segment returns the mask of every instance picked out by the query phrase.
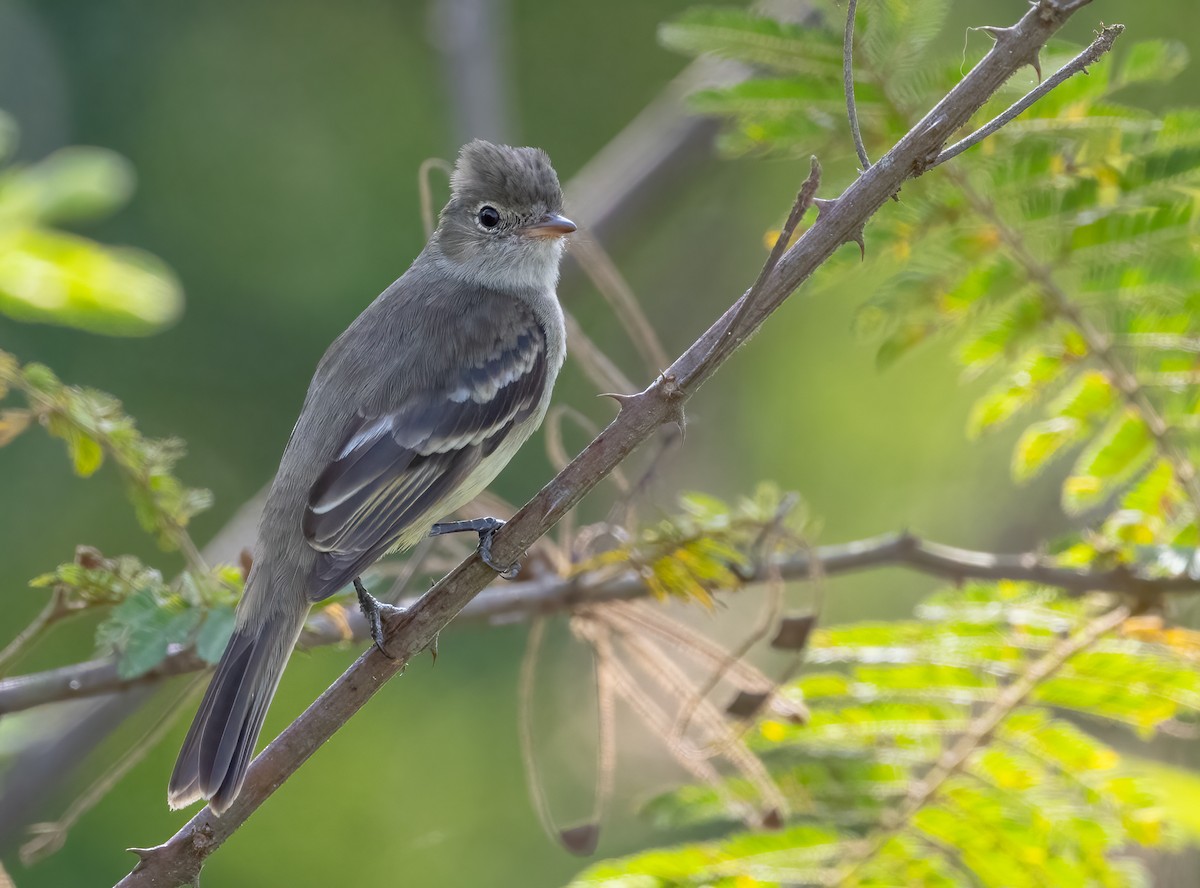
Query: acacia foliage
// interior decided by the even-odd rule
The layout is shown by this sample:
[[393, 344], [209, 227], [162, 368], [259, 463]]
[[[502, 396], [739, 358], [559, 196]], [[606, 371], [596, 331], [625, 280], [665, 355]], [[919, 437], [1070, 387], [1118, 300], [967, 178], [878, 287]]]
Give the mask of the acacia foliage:
[[[1169, 792], [1103, 739], [1119, 724], [1138, 738], [1194, 732], [1200, 706], [1199, 635], [1158, 615], [1127, 620], [1116, 634], [1085, 645], [1011, 707], [931, 793], [923, 782], [962, 735], [1045, 655], [1116, 603], [1104, 597], [1066, 598], [1057, 590], [1010, 582], [946, 589], [924, 602], [913, 621], [836, 626], [814, 632], [804, 673], [782, 692], [808, 704], [812, 719], [802, 726], [762, 716], [748, 736], [791, 808], [778, 831], [744, 831], [729, 800], [762, 805], [760, 794], [741, 778], [675, 788], [646, 801], [642, 812], [652, 823], [710, 838], [594, 865], [571, 886], [926, 885], [1138, 885], [1148, 877], [1132, 850], [1195, 841], [1164, 806], [1168, 795], [1194, 797], [1196, 777], [1175, 773]], [[1200, 180], [1200, 111], [1188, 108], [1154, 114], [1124, 101], [1131, 86], [1170, 80], [1188, 63], [1183, 48], [1166, 40], [1138, 43], [1061, 85], [1000, 133], [913, 184], [867, 231], [867, 259], [827, 264], [822, 291], [872, 293], [857, 313], [862, 333], [878, 340], [877, 362], [884, 369], [933, 338], [953, 337], [964, 378], [993, 380], [970, 414], [968, 436], [1023, 422], [1010, 469], [1023, 484], [1062, 459], [1062, 508], [1080, 519], [1080, 532], [1050, 546], [1064, 565], [1124, 565], [1154, 574], [1192, 573], [1200, 495], [1195, 476], [1199, 367], [1197, 185]], [[701, 91], [691, 97], [696, 110], [724, 118], [721, 146], [730, 155], [793, 157], [849, 151], [842, 80], [842, 8], [824, 1], [815, 20], [799, 26], [734, 8], [697, 8], [662, 26], [664, 44], [691, 55], [713, 54], [752, 65], [756, 76], [735, 86]], [[964, 60], [930, 57], [948, 5], [944, 0], [886, 0], [861, 6], [854, 60], [856, 98], [869, 155], [878, 157], [958, 80]], [[1015, 99], [1025, 87], [1010, 85], [978, 116], [980, 125]], [[1042, 69], [1055, 70], [1078, 50], [1058, 43], [1043, 54]]]

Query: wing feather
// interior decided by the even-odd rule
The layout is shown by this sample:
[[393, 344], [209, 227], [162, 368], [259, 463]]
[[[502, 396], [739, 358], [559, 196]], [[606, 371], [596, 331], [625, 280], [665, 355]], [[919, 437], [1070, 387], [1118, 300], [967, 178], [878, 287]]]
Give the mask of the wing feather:
[[307, 542], [321, 553], [308, 591], [316, 601], [339, 589], [388, 550], [417, 521], [464, 482], [474, 468], [539, 407], [547, 382], [546, 338], [542, 328], [530, 316], [528, 324], [498, 336], [490, 353], [473, 365], [459, 368], [438, 386], [410, 394], [392, 408], [359, 415], [333, 459], [312, 485], [301, 525]]

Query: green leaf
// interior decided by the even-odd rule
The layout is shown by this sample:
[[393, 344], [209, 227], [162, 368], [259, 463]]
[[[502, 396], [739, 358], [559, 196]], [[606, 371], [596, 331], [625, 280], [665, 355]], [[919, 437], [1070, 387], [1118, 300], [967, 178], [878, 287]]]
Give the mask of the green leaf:
[[167, 653], [168, 642], [166, 634], [173, 615], [159, 604], [158, 599], [152, 590], [146, 589], [132, 595], [114, 609], [107, 620], [97, 630], [98, 644], [119, 653], [118, 672], [121, 677], [127, 679], [136, 677], [150, 670], [164, 659]]
[[58, 151], [31, 167], [17, 171], [0, 180], [0, 204], [9, 218], [24, 216], [28, 223], [56, 223], [107, 216], [127, 202], [133, 191], [134, 177], [132, 166], [122, 157], [106, 149], [91, 147], [69, 147]]
[[108, 335], [149, 335], [175, 322], [182, 310], [182, 295], [178, 282], [163, 263], [148, 254], [131, 249], [105, 247], [84, 238], [47, 229], [27, 228], [8, 234], [0, 233], [0, 312], [22, 321], [61, 324]]
[[1057, 379], [1064, 369], [1064, 362], [1061, 355], [1035, 350], [1021, 360], [1016, 371], [1004, 382], [994, 388], [974, 404], [968, 419], [967, 434], [973, 438], [1001, 424], [1035, 401], [1049, 385]]
[[1076, 514], [1102, 502], [1118, 487], [1147, 465], [1153, 457], [1154, 443], [1148, 428], [1136, 411], [1127, 410], [1113, 418], [1100, 435], [1089, 444], [1081, 454], [1064, 486], [1063, 493], [1063, 507], [1069, 514]]
[[659, 27], [659, 41], [667, 48], [689, 55], [712, 54], [768, 67], [783, 72], [840, 77], [841, 63], [840, 41], [829, 32], [816, 28], [788, 24], [758, 15], [743, 9], [727, 7], [701, 7], [689, 10]]
[[218, 607], [208, 612], [196, 638], [196, 652], [206, 662], [213, 664], [217, 663], [224, 652], [233, 631], [236, 620], [234, 607]]
[[89, 477], [103, 464], [104, 452], [99, 442], [89, 436], [79, 433], [75, 433], [68, 438], [68, 443], [75, 473], [81, 477]]
[[1168, 81], [1175, 78], [1188, 64], [1189, 56], [1185, 45], [1180, 42], [1171, 40], [1145, 40], [1134, 44], [1125, 54], [1117, 69], [1113, 82], [1115, 87], [1139, 83]]

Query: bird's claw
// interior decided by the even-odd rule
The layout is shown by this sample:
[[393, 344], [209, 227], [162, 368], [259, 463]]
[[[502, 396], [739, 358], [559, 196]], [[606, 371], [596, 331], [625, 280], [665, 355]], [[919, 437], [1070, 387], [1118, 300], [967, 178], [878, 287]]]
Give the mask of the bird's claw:
[[478, 552], [482, 561], [489, 567], [498, 573], [502, 579], [512, 580], [519, 574], [521, 566], [518, 560], [507, 566], [500, 566], [493, 558], [491, 551], [492, 540], [496, 532], [506, 524], [503, 520], [491, 517], [470, 520], [438, 523], [433, 525], [429, 536], [434, 536], [468, 531], [477, 533], [479, 538]]
[[398, 658], [389, 652], [385, 645], [385, 639], [382, 624], [384, 618], [390, 619], [405, 613], [405, 609], [400, 607], [380, 602], [369, 593], [363, 585], [360, 578], [356, 577], [353, 582], [358, 598], [361, 611], [368, 624], [372, 640], [379, 651], [385, 656], [394, 660]]

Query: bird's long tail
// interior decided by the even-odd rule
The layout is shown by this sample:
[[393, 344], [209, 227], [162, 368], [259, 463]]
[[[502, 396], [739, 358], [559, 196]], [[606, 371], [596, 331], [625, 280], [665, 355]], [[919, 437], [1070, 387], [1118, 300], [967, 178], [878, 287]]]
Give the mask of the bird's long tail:
[[265, 715], [293, 647], [302, 628], [307, 611], [306, 606], [295, 613], [274, 613], [259, 626], [239, 626], [231, 637], [184, 742], [169, 783], [168, 802], [172, 809], [182, 808], [200, 799], [207, 799], [212, 810], [218, 815], [228, 808], [241, 789]]

